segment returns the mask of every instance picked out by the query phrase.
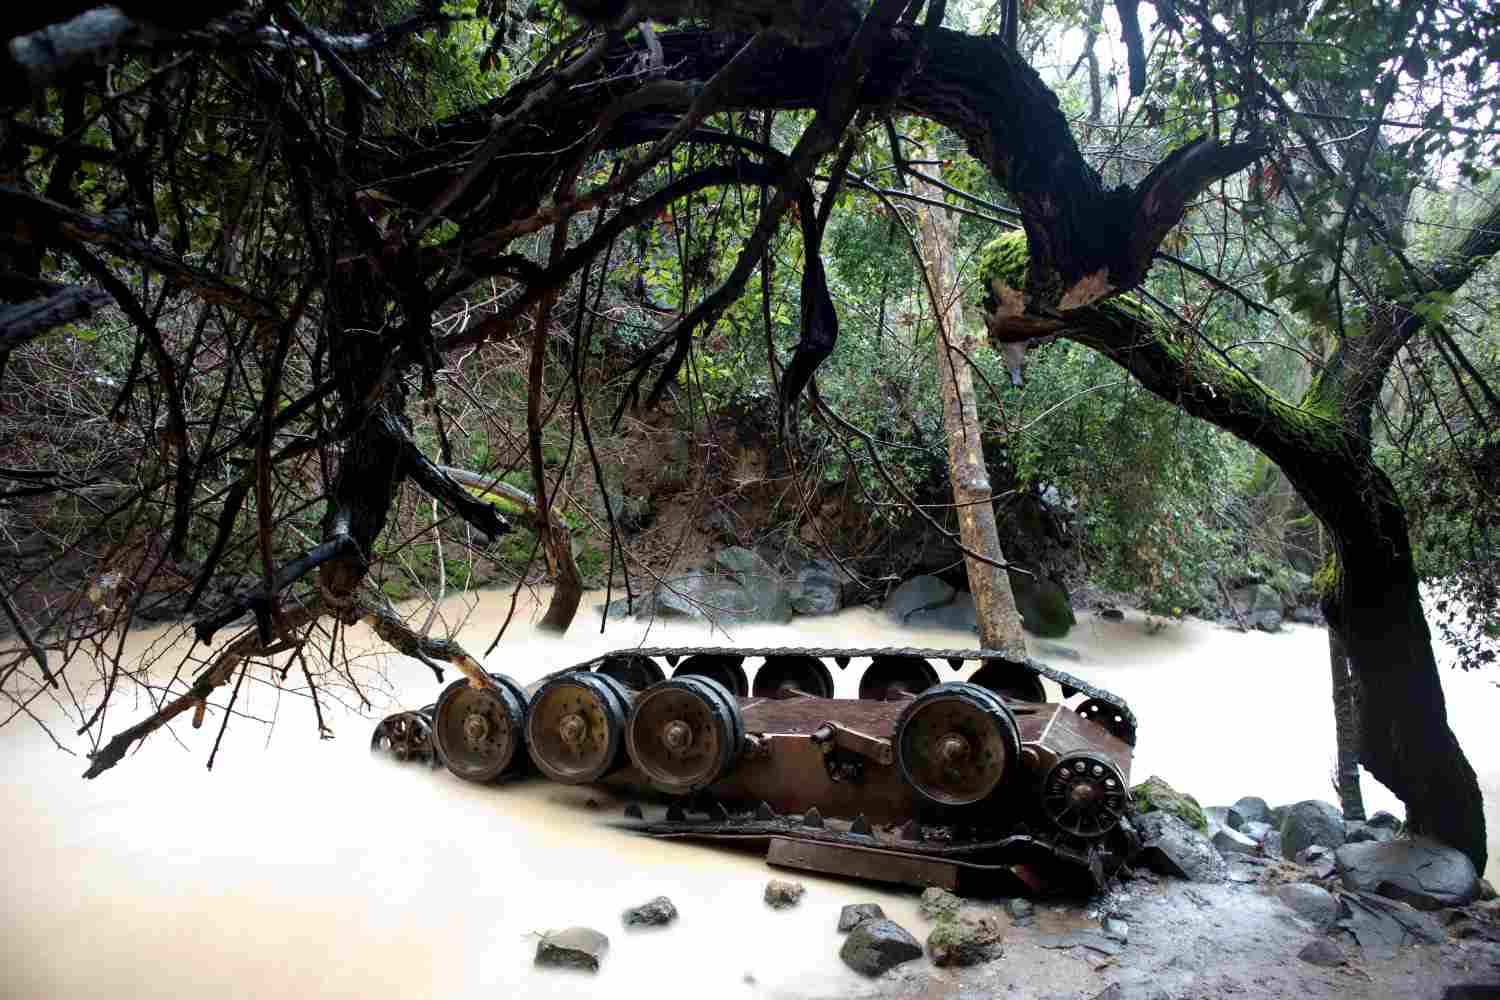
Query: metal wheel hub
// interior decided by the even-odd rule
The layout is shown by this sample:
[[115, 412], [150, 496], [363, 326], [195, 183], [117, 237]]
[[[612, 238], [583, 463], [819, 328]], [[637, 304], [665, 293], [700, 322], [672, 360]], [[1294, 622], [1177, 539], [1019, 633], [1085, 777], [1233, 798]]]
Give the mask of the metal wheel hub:
[[482, 714], [476, 711], [467, 715], [463, 724], [463, 729], [466, 742], [471, 750], [480, 750], [488, 741], [491, 728], [490, 721]]
[[1117, 826], [1126, 804], [1126, 792], [1124, 782], [1117, 768], [1107, 759], [1091, 753], [1075, 753], [1063, 757], [1049, 771], [1043, 785], [1043, 808], [1049, 819], [1065, 832], [1084, 837], [1102, 836]]
[[570, 714], [563, 717], [558, 725], [558, 733], [563, 743], [574, 749], [581, 747], [589, 729], [586, 722], [580, 715]]
[[669, 751], [675, 754], [681, 754], [691, 748], [694, 737], [693, 729], [689, 723], [679, 719], [674, 719], [662, 727], [662, 742]]
[[1019, 755], [1018, 731], [1014, 719], [999, 697], [983, 688], [961, 682], [940, 685], [916, 697], [903, 712], [896, 728], [894, 751], [903, 776], [924, 797], [943, 806], [964, 806], [983, 801], [997, 788], [1013, 758]]

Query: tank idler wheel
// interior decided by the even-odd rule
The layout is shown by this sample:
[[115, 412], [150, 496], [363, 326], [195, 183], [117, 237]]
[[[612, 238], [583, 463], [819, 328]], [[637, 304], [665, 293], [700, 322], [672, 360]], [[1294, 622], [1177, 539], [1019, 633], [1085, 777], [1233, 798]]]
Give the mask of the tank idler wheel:
[[1048, 771], [1042, 786], [1042, 806], [1047, 818], [1059, 829], [1067, 833], [1086, 838], [1098, 837], [1108, 833], [1118, 825], [1127, 805], [1127, 792], [1124, 778], [1114, 764], [1101, 755], [1085, 752], [1067, 754]]
[[901, 713], [895, 731], [895, 758], [902, 777], [921, 795], [931, 801], [946, 806], [965, 806], [984, 800], [996, 789], [1020, 751], [1018, 728], [1013, 714], [996, 693], [967, 682], [950, 682], [931, 688], [916, 697]]
[[388, 754], [397, 761], [404, 762], [430, 758], [433, 754], [430, 721], [421, 712], [405, 711], [387, 717], [377, 724], [371, 738], [371, 752], [379, 754]]
[[481, 783], [496, 779], [525, 757], [518, 752], [524, 740], [527, 702], [522, 688], [504, 675], [490, 675], [496, 682], [496, 688], [474, 688], [468, 678], [460, 678], [444, 689], [437, 702], [432, 730], [433, 743], [445, 766], [458, 777]]
[[744, 724], [736, 698], [720, 684], [708, 677], [687, 675], [656, 683], [636, 698], [626, 725], [626, 745], [631, 761], [655, 789], [674, 795], [684, 795], [706, 788], [730, 772], [738, 757], [745, 738]]
[[746, 697], [749, 693], [749, 683], [740, 657], [717, 654], [699, 654], [688, 657], [673, 670], [673, 679], [688, 676], [706, 677], [716, 682], [735, 697]]
[[801, 655], [768, 656], [756, 674], [752, 691], [754, 696], [778, 699], [803, 696], [832, 698], [834, 694], [833, 678], [826, 665], [816, 657]]
[[542, 685], [531, 699], [526, 720], [526, 742], [530, 758], [546, 777], [567, 784], [581, 784], [596, 781], [612, 771], [618, 763], [626, 719], [630, 705], [629, 694], [621, 683], [608, 676], [579, 671], [552, 678]]
[[597, 674], [613, 678], [632, 690], [640, 691], [666, 678], [662, 668], [650, 657], [639, 655], [623, 655], [610, 657], [593, 670]]
[[1136, 745], [1136, 728], [1122, 710], [1100, 699], [1090, 698], [1078, 705], [1074, 711], [1085, 719], [1098, 724], [1131, 747]]
[[988, 660], [969, 678], [969, 682], [988, 689], [1010, 700], [1043, 704], [1047, 699], [1040, 677], [1023, 665], [1002, 660]]
[[860, 700], [888, 701], [908, 699], [939, 684], [939, 678], [936, 671], [926, 659], [913, 656], [876, 656], [861, 676], [858, 691]]

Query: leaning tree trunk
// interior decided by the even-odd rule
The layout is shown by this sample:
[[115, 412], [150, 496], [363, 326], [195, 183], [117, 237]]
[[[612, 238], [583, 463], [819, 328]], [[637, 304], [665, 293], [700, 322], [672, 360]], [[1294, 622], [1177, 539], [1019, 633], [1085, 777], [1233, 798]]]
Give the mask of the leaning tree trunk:
[[1359, 693], [1359, 762], [1406, 803], [1408, 830], [1430, 835], [1462, 850], [1482, 872], [1487, 860], [1483, 802], [1476, 775], [1447, 722], [1445, 699], [1421, 602], [1404, 509], [1389, 479], [1370, 460], [1352, 463], [1329, 462], [1292, 477], [1335, 536], [1338, 575], [1324, 593], [1323, 609], [1330, 626], [1342, 640]]
[[[974, 387], [966, 356], [974, 349], [975, 339], [965, 331], [961, 306], [961, 290], [952, 256], [953, 224], [949, 212], [923, 204], [919, 209], [924, 265], [930, 284], [937, 330], [935, 340], [951, 478], [961, 541], [970, 552], [981, 553], [991, 563], [966, 554], [967, 573], [975, 603], [982, 647], [999, 650], [1016, 659], [1026, 658], [1026, 642], [1006, 570], [999, 565], [1004, 563], [993, 509], [993, 494], [983, 452]], [[940, 202], [942, 191], [920, 179], [915, 179], [916, 193]]]
[[1365, 814], [1360, 784], [1359, 765], [1359, 728], [1358, 687], [1350, 670], [1349, 661], [1343, 642], [1336, 630], [1329, 627], [1328, 635], [1337, 750], [1335, 780], [1345, 820], [1365, 820]]

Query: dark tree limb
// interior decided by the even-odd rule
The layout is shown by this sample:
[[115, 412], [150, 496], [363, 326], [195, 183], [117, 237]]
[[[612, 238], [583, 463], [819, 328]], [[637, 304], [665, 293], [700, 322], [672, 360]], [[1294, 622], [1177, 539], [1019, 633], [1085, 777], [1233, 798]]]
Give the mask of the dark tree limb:
[[109, 296], [100, 290], [76, 285], [55, 285], [45, 297], [39, 298], [0, 308], [0, 352], [6, 352], [22, 345], [58, 327], [76, 320], [89, 318], [98, 309], [109, 301]]

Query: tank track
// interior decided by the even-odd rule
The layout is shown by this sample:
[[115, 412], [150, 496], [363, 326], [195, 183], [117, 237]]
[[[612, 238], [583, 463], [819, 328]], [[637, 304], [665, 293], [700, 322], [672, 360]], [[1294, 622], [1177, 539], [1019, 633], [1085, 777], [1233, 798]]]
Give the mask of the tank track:
[[1017, 662], [998, 650], [897, 647], [731, 647], [695, 646], [690, 647], [641, 647], [621, 649], [598, 655], [556, 673], [578, 670], [591, 670], [608, 659], [628, 655], [666, 658], [670, 662], [694, 655], [712, 655], [741, 657], [802, 656], [849, 659], [858, 657], [901, 656], [927, 659], [1000, 661], [1019, 666], [1059, 684], [1066, 698], [1078, 693], [1108, 704], [1120, 712], [1133, 732], [1138, 722], [1123, 698], [1065, 672], [1030, 658]]

